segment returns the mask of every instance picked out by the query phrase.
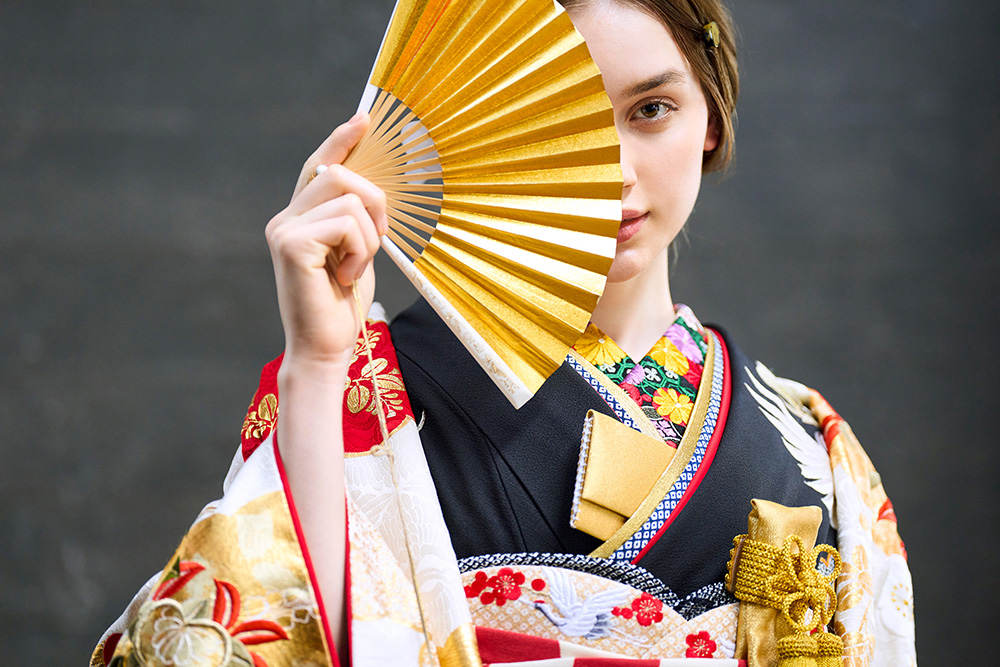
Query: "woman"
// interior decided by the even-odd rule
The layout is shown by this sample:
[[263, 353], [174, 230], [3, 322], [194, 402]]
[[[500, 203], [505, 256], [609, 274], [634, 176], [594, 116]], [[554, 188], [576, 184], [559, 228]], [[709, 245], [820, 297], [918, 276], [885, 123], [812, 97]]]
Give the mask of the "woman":
[[[414, 662], [426, 640], [442, 660], [506, 662], [575, 656], [746, 659], [752, 664], [829, 657], [830, 648], [811, 636], [838, 606], [836, 647], [861, 665], [876, 659], [908, 663], [913, 657], [908, 573], [888, 501], [866, 457], [838, 415], [815, 393], [777, 379], [671, 299], [667, 251], [693, 209], [703, 172], [726, 167], [733, 151], [733, 116], [738, 86], [732, 23], [718, 0], [572, 0], [563, 3], [601, 70], [620, 139], [624, 186], [618, 247], [604, 294], [572, 357], [522, 410], [515, 413], [425, 305], [417, 304], [388, 327], [374, 323], [371, 344], [362, 344], [351, 282], [359, 278], [366, 307], [374, 295], [373, 257], [387, 228], [384, 193], [340, 165], [370, 123], [363, 113], [337, 129], [305, 164], [290, 204], [267, 225], [286, 340], [284, 356], [265, 369], [222, 500], [206, 508], [163, 574], [153, 578], [98, 647], [93, 663], [164, 664], [292, 664], [292, 657], [325, 665], [327, 650], [360, 665]], [[742, 550], [799, 559], [794, 581], [771, 597], [746, 582], [761, 572], [734, 557], [727, 570], [731, 542], [748, 528]], [[385, 398], [395, 465], [387, 459], [373, 414], [372, 365]], [[817, 601], [836, 577], [840, 600]], [[806, 607], [793, 607], [796, 593], [816, 598]]]

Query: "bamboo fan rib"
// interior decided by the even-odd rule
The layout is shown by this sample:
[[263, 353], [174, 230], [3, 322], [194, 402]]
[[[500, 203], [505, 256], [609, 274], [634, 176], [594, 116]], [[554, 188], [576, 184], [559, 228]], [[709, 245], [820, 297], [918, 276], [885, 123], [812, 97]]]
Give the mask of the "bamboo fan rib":
[[559, 365], [590, 319], [615, 253], [622, 185], [618, 144], [611, 107], [585, 44], [563, 11], [551, 0], [500, 2], [493, 0], [399, 0], [372, 73], [371, 128], [344, 164], [379, 185], [387, 194], [390, 222], [385, 249], [465, 344], [515, 406], [520, 407]]

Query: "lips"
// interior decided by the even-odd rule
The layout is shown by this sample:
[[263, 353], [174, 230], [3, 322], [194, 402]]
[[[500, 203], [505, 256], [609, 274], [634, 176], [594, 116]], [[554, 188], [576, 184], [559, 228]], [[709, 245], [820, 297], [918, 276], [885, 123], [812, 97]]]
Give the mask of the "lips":
[[648, 218], [648, 212], [644, 213], [634, 210], [624, 209], [622, 213], [622, 222], [619, 229], [617, 237], [617, 242], [622, 243], [626, 241], [637, 233], [645, 223]]

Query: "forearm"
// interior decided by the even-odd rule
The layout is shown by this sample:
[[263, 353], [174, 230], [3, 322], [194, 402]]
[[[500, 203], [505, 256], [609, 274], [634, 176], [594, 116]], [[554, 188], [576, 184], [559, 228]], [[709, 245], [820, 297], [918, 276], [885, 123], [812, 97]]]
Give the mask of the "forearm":
[[343, 392], [348, 364], [309, 364], [286, 358], [278, 375], [280, 410], [277, 426], [278, 444], [312, 563], [331, 632], [338, 651], [346, 649], [345, 588], [345, 561], [346, 543], [342, 416]]

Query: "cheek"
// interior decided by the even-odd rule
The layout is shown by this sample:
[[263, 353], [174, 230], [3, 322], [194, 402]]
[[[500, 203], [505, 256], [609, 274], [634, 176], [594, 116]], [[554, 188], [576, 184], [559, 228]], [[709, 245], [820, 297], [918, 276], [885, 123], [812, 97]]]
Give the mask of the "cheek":
[[686, 219], [700, 186], [703, 153], [701, 144], [695, 142], [690, 134], [678, 133], [671, 136], [663, 136], [661, 140], [650, 146], [637, 170], [637, 179], [650, 199], [650, 203], [658, 205], [663, 212], [672, 218], [680, 216]]

